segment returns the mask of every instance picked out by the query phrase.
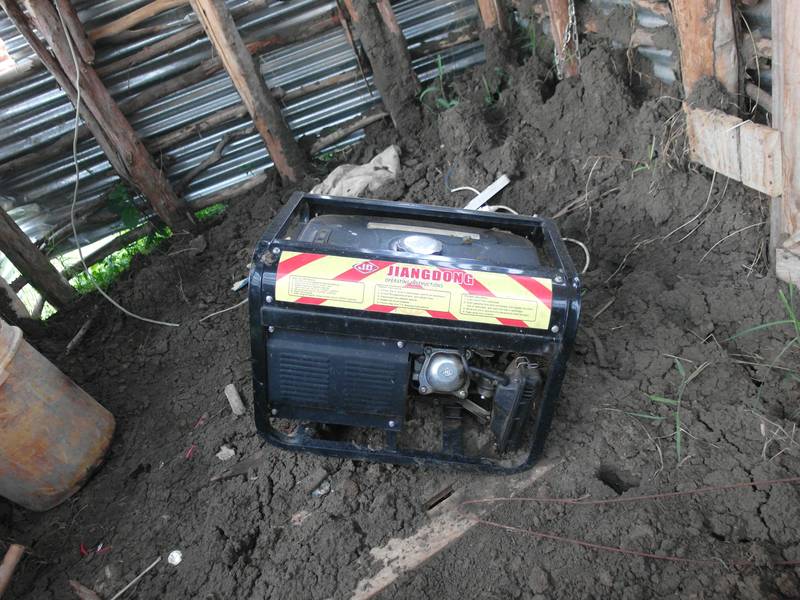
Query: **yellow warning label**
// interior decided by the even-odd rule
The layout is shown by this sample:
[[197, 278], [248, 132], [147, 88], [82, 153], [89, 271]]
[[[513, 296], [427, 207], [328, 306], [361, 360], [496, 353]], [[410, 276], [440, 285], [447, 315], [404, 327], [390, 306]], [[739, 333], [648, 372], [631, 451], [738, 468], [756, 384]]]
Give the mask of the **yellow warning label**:
[[420, 288], [405, 288], [380, 284], [375, 286], [375, 303], [400, 308], [442, 311], [449, 312], [451, 293]]
[[364, 295], [364, 284], [355, 282], [339, 281], [311, 277], [291, 276], [289, 283], [290, 296], [301, 297], [311, 297], [329, 300], [336, 300], [351, 303], [363, 303]]
[[547, 329], [550, 324], [552, 300], [552, 283], [549, 279], [398, 262], [285, 251], [281, 255], [277, 273], [275, 297], [279, 301], [453, 320], [467, 321], [524, 328]]
[[491, 297], [483, 296], [461, 295], [461, 313], [465, 315], [513, 319], [517, 319], [529, 322], [536, 322], [538, 303], [533, 300], [523, 300], [515, 298]]

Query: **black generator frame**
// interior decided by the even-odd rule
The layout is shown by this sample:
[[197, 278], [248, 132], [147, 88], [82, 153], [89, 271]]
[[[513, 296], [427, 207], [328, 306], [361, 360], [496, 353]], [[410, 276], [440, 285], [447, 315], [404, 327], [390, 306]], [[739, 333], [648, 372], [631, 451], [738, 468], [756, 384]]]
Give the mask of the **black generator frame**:
[[[373, 460], [402, 464], [436, 464], [493, 472], [512, 473], [531, 468], [541, 455], [576, 334], [580, 314], [581, 292], [580, 278], [553, 221], [542, 218], [495, 212], [465, 210], [398, 202], [326, 196], [295, 192], [270, 224], [254, 251], [249, 281], [249, 308], [254, 386], [254, 411], [257, 430], [264, 439], [277, 447], [359, 460]], [[289, 435], [273, 427], [267, 380], [267, 352], [270, 332], [288, 330], [401, 341], [410, 348], [431, 345], [464, 349], [466, 338], [470, 347], [548, 356], [549, 364], [533, 427], [533, 438], [529, 454], [517, 464], [509, 465], [501, 459], [397, 448], [397, 431], [386, 431], [387, 448], [371, 449], [349, 442], [320, 439], [301, 426]], [[275, 300], [276, 274], [280, 255], [283, 250], [402, 262], [439, 267], [493, 272], [546, 278], [552, 281], [551, 321], [547, 330], [529, 329], [462, 321], [444, 321], [432, 318], [363, 311], [324, 306], [311, 306]], [[528, 238], [544, 251], [551, 266], [529, 267], [501, 267], [442, 256], [415, 256], [387, 250], [375, 251], [344, 249], [286, 238], [290, 228], [324, 214], [401, 218], [484, 229], [497, 228]]]

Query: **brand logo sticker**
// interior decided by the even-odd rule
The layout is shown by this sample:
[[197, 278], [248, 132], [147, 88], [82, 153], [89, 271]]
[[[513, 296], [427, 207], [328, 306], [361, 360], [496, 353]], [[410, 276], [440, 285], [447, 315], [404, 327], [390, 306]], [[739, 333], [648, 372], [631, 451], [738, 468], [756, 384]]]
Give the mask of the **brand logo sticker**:
[[372, 262], [368, 261], [354, 266], [353, 268], [363, 274], [370, 274], [380, 269], [380, 267]]

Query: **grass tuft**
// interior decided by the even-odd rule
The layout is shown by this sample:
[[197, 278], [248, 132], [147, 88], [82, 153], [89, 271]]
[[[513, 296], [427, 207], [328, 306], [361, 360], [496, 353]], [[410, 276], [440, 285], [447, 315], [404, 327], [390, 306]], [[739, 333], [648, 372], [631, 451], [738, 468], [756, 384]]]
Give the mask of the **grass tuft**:
[[452, 98], [448, 96], [444, 78], [444, 69], [441, 55], [437, 55], [437, 77], [434, 83], [424, 89], [421, 93], [419, 97], [421, 103], [427, 95], [436, 94], [434, 102], [435, 106], [442, 110], [446, 110], [458, 106], [460, 102], [457, 98]]
[[678, 372], [681, 378], [675, 398], [670, 398], [658, 395], [648, 395], [649, 399], [654, 402], [671, 407], [673, 409], [675, 452], [679, 465], [683, 459], [683, 430], [681, 420], [681, 412], [683, 397], [687, 385], [703, 371], [710, 363], [704, 362], [691, 373], [687, 375], [687, 372], [682, 362], [678, 357], [673, 358], [675, 368]]
[[[729, 337], [726, 341], [730, 341], [761, 331], [791, 325], [794, 334], [767, 366], [769, 371], [776, 369], [779, 361], [793, 346], [800, 346], [800, 321], [797, 316], [797, 312], [794, 306], [795, 300], [795, 286], [789, 283], [788, 290], [788, 295], [782, 290], [778, 291], [779, 298], [787, 317], [786, 319], [772, 321], [747, 328]], [[760, 398], [763, 386], [758, 389], [758, 397]], [[798, 375], [792, 371], [789, 371], [790, 375]]]

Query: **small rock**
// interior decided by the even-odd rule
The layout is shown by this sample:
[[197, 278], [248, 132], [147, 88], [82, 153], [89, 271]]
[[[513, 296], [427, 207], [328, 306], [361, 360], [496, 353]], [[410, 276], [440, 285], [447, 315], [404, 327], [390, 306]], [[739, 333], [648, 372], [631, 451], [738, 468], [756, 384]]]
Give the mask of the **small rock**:
[[178, 565], [182, 561], [183, 557], [181, 550], [174, 550], [169, 553], [167, 560], [169, 564], [174, 566]]
[[222, 461], [226, 461], [229, 460], [235, 456], [235, 450], [227, 445], [222, 445], [219, 451], [216, 455], [217, 458]]
[[327, 495], [331, 490], [331, 485], [330, 480], [326, 479], [315, 489], [311, 493], [311, 497], [321, 497]]

